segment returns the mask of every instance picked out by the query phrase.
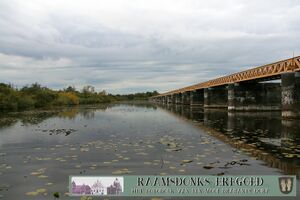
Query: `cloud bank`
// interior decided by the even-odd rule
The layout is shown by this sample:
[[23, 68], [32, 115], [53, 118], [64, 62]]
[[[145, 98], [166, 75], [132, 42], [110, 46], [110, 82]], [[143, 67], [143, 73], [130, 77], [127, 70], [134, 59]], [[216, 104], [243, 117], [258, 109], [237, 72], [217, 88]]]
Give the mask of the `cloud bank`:
[[156, 90], [162, 92], [200, 82], [223, 75], [286, 58], [300, 54], [300, 2], [295, 0], [280, 1], [276, 0], [259, 1], [233, 0], [222, 1], [178, 0], [112, 0], [108, 1], [100, 0], [29, 0], [25, 1], [17, 0], [0, 0], [0, 82], [12, 83], [21, 86], [31, 83], [37, 82], [55, 89], [62, 88], [72, 85], [80, 89], [83, 85], [90, 84], [95, 86], [99, 90], [104, 89], [112, 93], [126, 93]]

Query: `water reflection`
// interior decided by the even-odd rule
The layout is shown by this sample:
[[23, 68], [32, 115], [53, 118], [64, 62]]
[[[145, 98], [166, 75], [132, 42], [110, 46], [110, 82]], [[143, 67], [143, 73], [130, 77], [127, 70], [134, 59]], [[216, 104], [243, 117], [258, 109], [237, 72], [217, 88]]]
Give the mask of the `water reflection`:
[[160, 105], [161, 107], [182, 118], [191, 120], [218, 138], [260, 159], [265, 161], [268, 166], [279, 168], [289, 174], [295, 174], [300, 175], [300, 134], [300, 120], [286, 120], [281, 118], [281, 112], [228, 112], [224, 109], [204, 109], [201, 107], [195, 107], [179, 105], [172, 105]]
[[58, 116], [58, 117], [68, 119], [73, 119], [77, 116], [79, 115], [83, 117], [85, 119], [90, 119], [94, 118], [94, 113], [98, 110], [105, 110], [110, 107], [112, 106], [110, 105], [101, 105], [103, 106], [91, 107], [93, 106], [75, 107], [67, 107], [57, 108], [49, 110], [38, 110], [21, 112], [4, 113], [0, 114], [0, 131], [1, 129], [2, 128], [9, 127], [19, 122], [20, 123], [24, 126], [31, 125], [39, 124], [44, 121], [50, 118]]
[[[66, 108], [58, 108], [50, 110], [12, 113], [0, 117], [0, 195], [5, 199], [45, 199], [51, 199], [53, 193], [58, 192], [62, 195], [60, 199], [69, 199], [67, 192], [68, 179], [69, 175], [86, 175], [139, 174], [162, 175], [173, 174], [234, 175], [280, 175], [284, 173], [299, 174], [298, 161], [292, 153], [299, 149], [297, 134], [297, 122], [291, 121], [286, 121], [281, 124], [280, 117], [275, 113], [271, 113], [244, 115], [237, 113], [232, 115], [223, 110], [204, 110], [198, 107], [178, 106], [168, 106], [161, 108], [146, 102], [124, 102], [115, 104]], [[35, 194], [37, 190], [47, 192]]]

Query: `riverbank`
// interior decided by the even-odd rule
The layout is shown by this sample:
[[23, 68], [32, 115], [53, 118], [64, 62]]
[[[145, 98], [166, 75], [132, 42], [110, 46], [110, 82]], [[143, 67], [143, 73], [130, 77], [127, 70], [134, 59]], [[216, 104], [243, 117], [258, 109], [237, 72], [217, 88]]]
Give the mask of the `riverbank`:
[[115, 95], [106, 93], [106, 91], [96, 92], [94, 86], [84, 86], [81, 91], [76, 90], [75, 88], [70, 86], [64, 89], [60, 90], [53, 90], [49, 88], [44, 87], [37, 83], [32, 84], [19, 89], [15, 87], [10, 84], [0, 83], [0, 112], [19, 111], [34, 109], [45, 108], [50, 108], [58, 106], [88, 105], [108, 103], [120, 101], [137, 100], [145, 100], [152, 96], [159, 94], [156, 91], [150, 92], [127, 94], [120, 95], [120, 94]]

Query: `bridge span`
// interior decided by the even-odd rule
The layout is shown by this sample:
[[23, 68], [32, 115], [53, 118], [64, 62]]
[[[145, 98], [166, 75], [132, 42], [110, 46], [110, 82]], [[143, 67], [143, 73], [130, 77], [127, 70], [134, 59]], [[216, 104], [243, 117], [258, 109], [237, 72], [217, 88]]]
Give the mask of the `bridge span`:
[[[152, 101], [160, 103], [171, 104], [182, 104], [194, 106], [202, 106], [205, 108], [226, 108], [231, 111], [237, 111], [282, 110], [282, 116], [288, 118], [296, 118], [300, 117], [300, 56], [295, 57], [243, 71], [228, 75], [204, 82], [178, 89], [166, 92], [151, 98]], [[281, 79], [281, 83], [273, 82], [267, 82], [265, 81]]]

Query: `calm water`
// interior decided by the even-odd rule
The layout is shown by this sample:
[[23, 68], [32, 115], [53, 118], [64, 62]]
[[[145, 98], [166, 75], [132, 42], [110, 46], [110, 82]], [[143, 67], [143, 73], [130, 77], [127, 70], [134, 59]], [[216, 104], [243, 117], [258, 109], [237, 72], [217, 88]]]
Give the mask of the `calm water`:
[[[300, 121], [282, 121], [279, 113], [237, 113], [233, 114], [223, 110], [206, 110], [181, 106], [164, 106], [147, 103], [124, 104], [126, 103], [89, 107], [68, 108], [42, 111], [14, 113], [0, 117], [0, 199], [53, 199], [53, 192], [60, 192], [60, 199], [77, 199], [68, 197], [68, 175], [102, 175], [119, 174], [162, 175], [167, 174], [182, 175], [186, 174], [233, 175], [262, 175], [297, 174], [299, 178]], [[190, 163], [184, 163], [183, 160], [190, 160]], [[297, 184], [300, 185], [298, 178]]]

